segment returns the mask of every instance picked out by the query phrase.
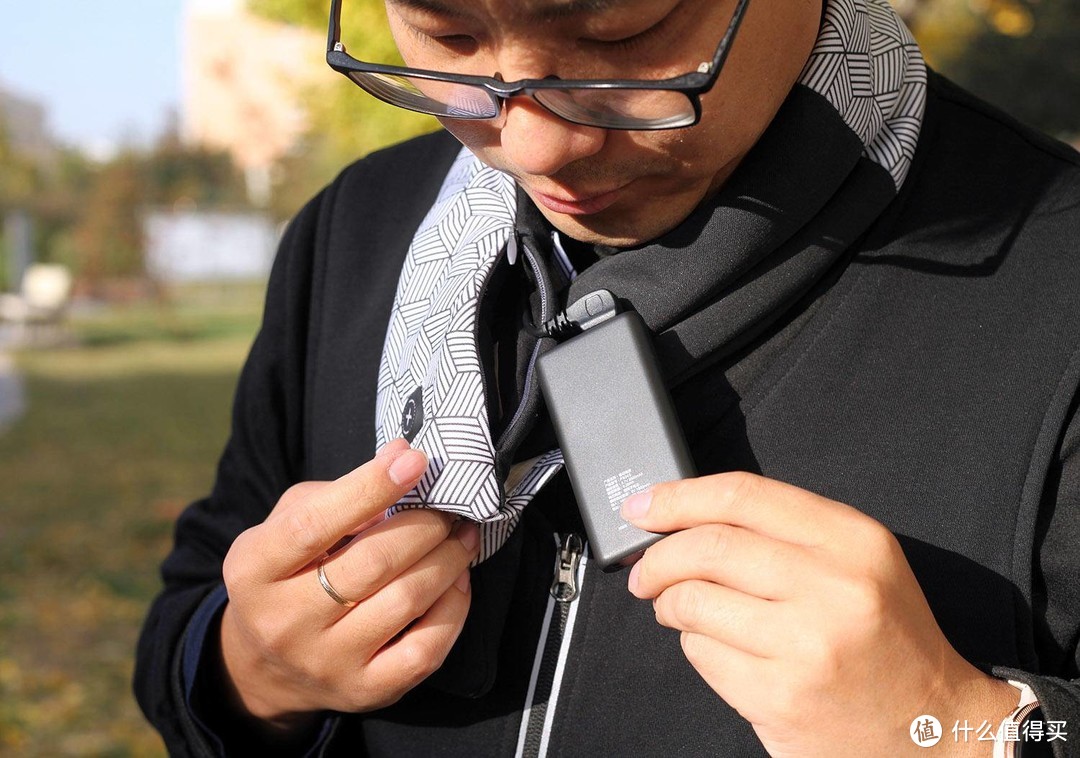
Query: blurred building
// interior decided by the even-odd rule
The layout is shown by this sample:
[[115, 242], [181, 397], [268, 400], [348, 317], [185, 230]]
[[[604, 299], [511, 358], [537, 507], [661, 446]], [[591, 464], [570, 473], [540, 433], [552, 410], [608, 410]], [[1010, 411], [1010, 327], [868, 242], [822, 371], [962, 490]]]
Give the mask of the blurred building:
[[246, 12], [242, 0], [186, 0], [183, 51], [183, 101], [180, 130], [186, 143], [227, 150], [246, 175], [250, 199], [261, 206], [269, 199], [271, 166], [294, 146], [305, 127], [305, 112], [301, 105], [304, 92], [320, 79], [325, 80], [325, 44], [320, 35], [311, 31], [268, 21]]
[[264, 215], [257, 213], [228, 213], [197, 211], [157, 211], [147, 213], [143, 219], [146, 270], [156, 282], [172, 284], [182, 282], [264, 279], [268, 276], [278, 241], [277, 229]]
[[0, 83], [0, 130], [13, 151], [32, 160], [39, 165], [50, 163], [55, 157], [56, 147], [50, 135], [47, 124], [47, 112], [45, 106], [39, 102], [7, 90]]

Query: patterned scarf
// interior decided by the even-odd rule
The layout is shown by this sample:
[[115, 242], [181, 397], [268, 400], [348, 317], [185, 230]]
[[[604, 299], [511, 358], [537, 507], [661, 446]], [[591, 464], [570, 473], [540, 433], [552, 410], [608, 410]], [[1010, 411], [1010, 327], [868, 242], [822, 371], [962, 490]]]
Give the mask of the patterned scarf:
[[[671, 233], [649, 245], [603, 259], [579, 276], [569, 287], [570, 300], [602, 286], [634, 304], [653, 332], [672, 383], [754, 339], [827, 270], [894, 198], [909, 171], [921, 127], [926, 91], [926, 69], [915, 42], [886, 0], [829, 0], [818, 39], [796, 86], [772, 124], [716, 198], [696, 210], [683, 226], [701, 230], [690, 243]], [[429, 456], [429, 468], [415, 489], [390, 510], [428, 506], [479, 521], [483, 537], [479, 562], [489, 557], [508, 539], [526, 505], [563, 464], [560, 450], [517, 465], [504, 477], [496, 463], [497, 441], [492, 439], [478, 335], [480, 304], [494, 268], [503, 256], [517, 258], [515, 186], [511, 177], [487, 167], [464, 148], [448, 173], [436, 201], [415, 234], [401, 271], [380, 365], [376, 411], [378, 445], [402, 435]]]

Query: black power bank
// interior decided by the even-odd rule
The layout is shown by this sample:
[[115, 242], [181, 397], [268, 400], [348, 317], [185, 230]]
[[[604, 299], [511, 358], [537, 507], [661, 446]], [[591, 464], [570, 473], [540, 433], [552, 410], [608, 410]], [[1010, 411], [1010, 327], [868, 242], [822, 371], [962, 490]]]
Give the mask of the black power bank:
[[624, 499], [659, 482], [694, 476], [694, 467], [670, 397], [658, 368], [649, 332], [637, 312], [626, 311], [587, 329], [541, 356], [538, 367], [541, 385], [589, 538], [591, 558], [604, 570], [614, 570], [633, 563], [647, 547], [663, 536], [635, 528], [620, 517], [619, 509]]

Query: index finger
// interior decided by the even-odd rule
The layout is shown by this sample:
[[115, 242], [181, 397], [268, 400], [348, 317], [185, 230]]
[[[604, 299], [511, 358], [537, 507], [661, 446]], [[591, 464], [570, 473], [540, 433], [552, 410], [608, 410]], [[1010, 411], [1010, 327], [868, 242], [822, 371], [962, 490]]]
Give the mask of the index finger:
[[816, 546], [825, 542], [840, 529], [849, 530], [870, 519], [854, 508], [786, 483], [745, 472], [730, 472], [660, 484], [626, 499], [621, 510], [622, 518], [646, 531], [666, 533], [711, 523], [722, 523], [745, 528], [793, 544]]
[[294, 500], [275, 510], [264, 523], [258, 550], [262, 558], [267, 579], [274, 580], [291, 576], [323, 555], [342, 538], [395, 503], [415, 485], [427, 467], [427, 458], [422, 451], [406, 448], [386, 452], [305, 497]]

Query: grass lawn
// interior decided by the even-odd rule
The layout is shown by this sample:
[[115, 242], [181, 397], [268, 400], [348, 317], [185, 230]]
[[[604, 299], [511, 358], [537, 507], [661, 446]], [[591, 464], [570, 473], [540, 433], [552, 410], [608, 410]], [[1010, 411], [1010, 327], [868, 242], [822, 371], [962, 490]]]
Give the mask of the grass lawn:
[[131, 694], [134, 645], [146, 607], [160, 585], [156, 569], [170, 547], [172, 522], [186, 503], [206, 493], [228, 431], [229, 410], [236, 377], [256, 328], [261, 308], [261, 289], [246, 287], [224, 292], [193, 290], [169, 306], [144, 305], [107, 309], [71, 323], [79, 346], [21, 352], [15, 358], [26, 387], [27, 413], [0, 437], [0, 754], [39, 756], [78, 755], [111, 756], [165, 754], [158, 736], [144, 721]]

